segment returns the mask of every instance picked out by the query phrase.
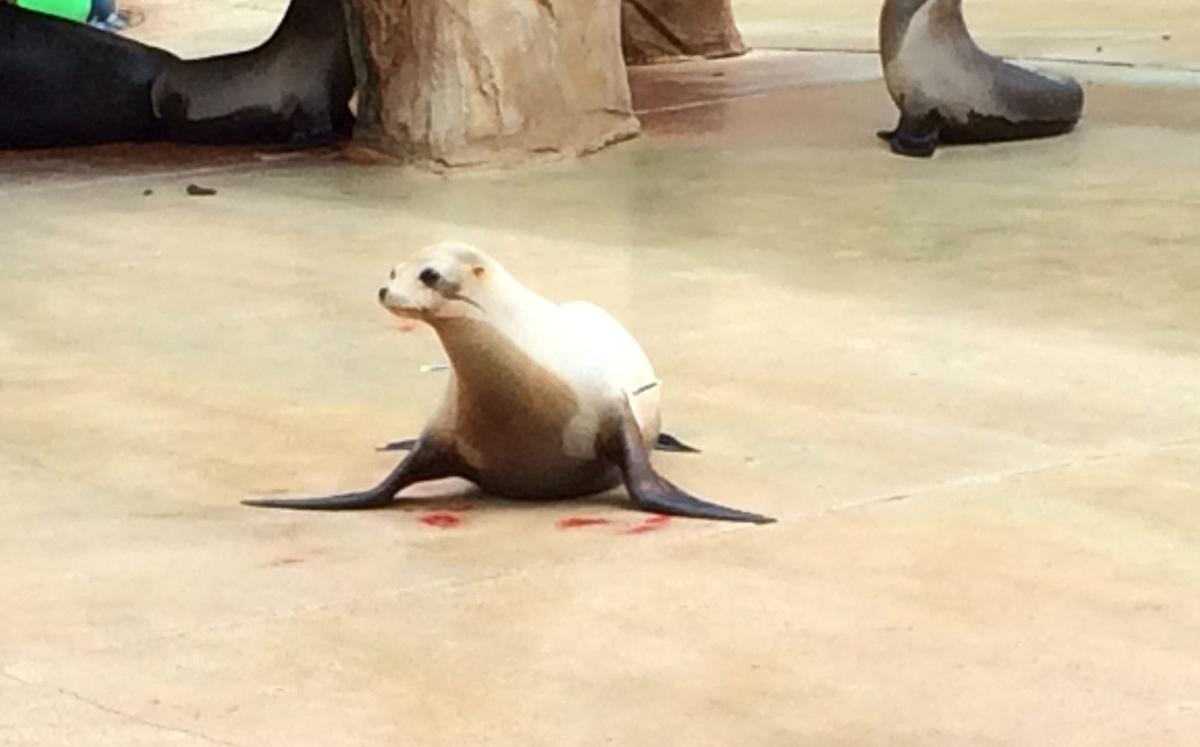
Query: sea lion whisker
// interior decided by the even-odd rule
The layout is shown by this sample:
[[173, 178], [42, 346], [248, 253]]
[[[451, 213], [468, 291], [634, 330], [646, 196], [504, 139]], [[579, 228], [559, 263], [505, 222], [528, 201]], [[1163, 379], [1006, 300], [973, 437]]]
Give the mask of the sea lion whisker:
[[469, 297], [456, 292], [454, 293], [447, 293], [444, 297], [450, 300], [463, 302], [474, 307], [486, 315], [487, 313], [485, 308], [477, 302]]

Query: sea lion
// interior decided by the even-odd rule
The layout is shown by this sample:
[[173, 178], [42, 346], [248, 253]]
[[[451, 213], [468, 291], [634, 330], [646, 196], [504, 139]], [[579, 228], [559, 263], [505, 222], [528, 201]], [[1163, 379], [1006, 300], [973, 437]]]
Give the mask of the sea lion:
[[152, 140], [164, 134], [152, 111], [150, 91], [155, 78], [177, 58], [168, 52], [80, 24], [0, 2], [0, 148], [29, 148]]
[[962, 15], [961, 0], [885, 0], [880, 21], [881, 56], [887, 88], [901, 113], [896, 129], [878, 133], [898, 155], [930, 157], [939, 143], [972, 143], [1041, 137], [1066, 133], [1078, 123], [1083, 107], [1083, 90], [1075, 80], [1019, 67], [981, 50], [971, 37]]
[[389, 283], [378, 291], [381, 304], [397, 317], [429, 323], [441, 340], [451, 367], [446, 395], [405, 459], [378, 485], [366, 491], [319, 498], [246, 500], [250, 506], [325, 510], [377, 508], [391, 504], [400, 490], [414, 483], [448, 477], [466, 478], [490, 495], [518, 499], [566, 498], [602, 492], [623, 482], [636, 505], [648, 511], [707, 519], [767, 523], [774, 519], [700, 500], [655, 473], [650, 463], [648, 447], [659, 435], [661, 386], [646, 355], [629, 333], [604, 310], [585, 302], [555, 304], [519, 283], [496, 261], [470, 245], [448, 242], [427, 248], [412, 261], [393, 269]]
[[170, 139], [205, 143], [289, 143], [295, 145], [320, 144], [350, 136], [354, 120], [349, 108], [355, 82], [341, 0], [292, 0], [278, 27], [266, 42], [248, 51], [174, 63], [155, 82], [152, 93], [154, 112], [163, 119]]

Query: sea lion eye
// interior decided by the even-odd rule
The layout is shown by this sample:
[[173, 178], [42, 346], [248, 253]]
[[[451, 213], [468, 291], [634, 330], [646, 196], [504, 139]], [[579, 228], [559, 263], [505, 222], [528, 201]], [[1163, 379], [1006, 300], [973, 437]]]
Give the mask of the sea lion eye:
[[441, 281], [441, 274], [432, 268], [428, 267], [422, 270], [418, 277], [419, 281], [430, 288], [434, 288]]

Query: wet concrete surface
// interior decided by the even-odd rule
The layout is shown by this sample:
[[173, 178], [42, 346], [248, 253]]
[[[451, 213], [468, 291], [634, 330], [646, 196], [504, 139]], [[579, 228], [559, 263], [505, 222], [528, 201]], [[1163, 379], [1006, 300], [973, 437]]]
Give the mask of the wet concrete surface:
[[[938, 745], [1193, 745], [1199, 732], [1200, 499], [1200, 219], [1200, 98], [1183, 77], [1161, 86], [1086, 65], [1087, 117], [1078, 133], [1050, 141], [942, 150], [931, 162], [893, 158], [871, 134], [895, 116], [870, 57], [772, 51], [732, 61], [658, 67], [633, 73], [646, 136], [582, 161], [446, 176], [350, 161], [336, 149], [276, 159], [251, 149], [109, 148], [0, 156], [0, 568], [0, 744], [24, 745]], [[666, 427], [704, 453], [655, 456], [662, 472], [701, 495], [779, 517], [769, 528], [652, 520], [627, 508], [621, 494], [544, 505], [499, 501], [439, 484], [393, 510], [343, 515], [250, 511], [236, 502], [247, 495], [319, 493], [368, 485], [394, 463], [374, 445], [416, 433], [440, 395], [440, 349], [428, 332], [401, 333], [373, 295], [390, 266], [424, 244], [452, 236], [485, 246], [526, 283], [556, 299], [586, 298], [611, 310], [640, 339], [664, 380]], [[217, 189], [211, 197], [188, 197], [189, 182]]]

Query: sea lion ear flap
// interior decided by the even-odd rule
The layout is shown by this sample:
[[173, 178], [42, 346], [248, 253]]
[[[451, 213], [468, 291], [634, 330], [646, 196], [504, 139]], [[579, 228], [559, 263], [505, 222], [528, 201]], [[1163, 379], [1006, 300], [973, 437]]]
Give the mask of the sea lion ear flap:
[[472, 269], [473, 275], [477, 278], [481, 278], [485, 275], [486, 271], [485, 267], [481, 265], [474, 265]]

